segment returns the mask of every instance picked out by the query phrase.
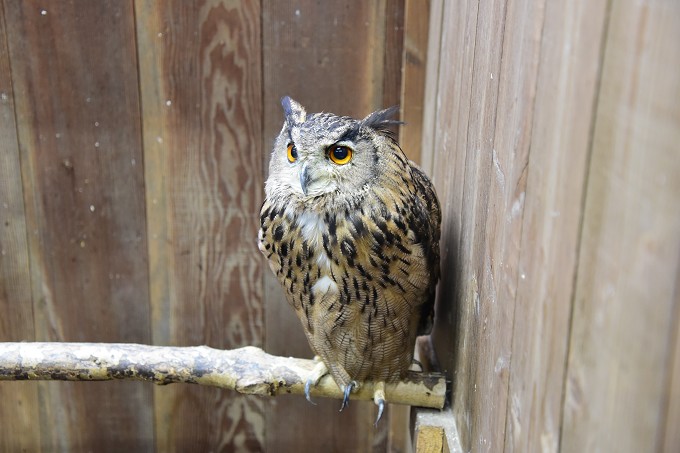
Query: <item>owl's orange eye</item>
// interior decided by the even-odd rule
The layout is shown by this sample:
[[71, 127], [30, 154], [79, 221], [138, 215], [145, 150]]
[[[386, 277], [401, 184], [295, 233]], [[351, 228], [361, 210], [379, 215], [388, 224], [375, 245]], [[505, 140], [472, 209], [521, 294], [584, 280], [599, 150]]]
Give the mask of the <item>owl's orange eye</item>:
[[288, 145], [287, 150], [287, 156], [289, 163], [293, 163], [297, 160], [298, 156], [297, 150], [294, 144], [292, 144], [292, 143]]
[[334, 164], [342, 165], [346, 164], [351, 160], [352, 156], [352, 149], [346, 146], [334, 145], [329, 148], [329, 157]]

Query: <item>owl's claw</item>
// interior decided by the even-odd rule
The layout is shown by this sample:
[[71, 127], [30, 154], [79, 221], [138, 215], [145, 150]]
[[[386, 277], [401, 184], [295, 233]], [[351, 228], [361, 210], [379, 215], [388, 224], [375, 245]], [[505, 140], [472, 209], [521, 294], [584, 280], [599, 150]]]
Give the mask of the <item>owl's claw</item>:
[[378, 407], [378, 413], [374, 426], [377, 427], [383, 413], [385, 405], [385, 401], [386, 400], [382, 399], [377, 402]]
[[310, 392], [311, 386], [315, 384], [311, 378], [310, 378], [306, 381], [305, 386], [305, 396], [308, 402], [314, 405], [316, 405], [316, 403], [311, 399]]
[[320, 357], [317, 356], [313, 359], [317, 362], [305, 384], [305, 396], [308, 402], [309, 402], [315, 405], [317, 404], [312, 401], [310, 393], [311, 387], [317, 384], [322, 377], [328, 373], [328, 369], [323, 361], [321, 361]]
[[356, 381], [352, 381], [348, 383], [344, 390], [344, 395], [340, 411], [341, 411], [346, 407], [348, 406], [349, 400], [350, 395], [353, 389], [357, 387], [357, 385]]
[[375, 423], [376, 428], [380, 420], [384, 411], [385, 405], [385, 382], [380, 381], [376, 383], [374, 387], [374, 392], [373, 396], [374, 402], [378, 407], [378, 414]]

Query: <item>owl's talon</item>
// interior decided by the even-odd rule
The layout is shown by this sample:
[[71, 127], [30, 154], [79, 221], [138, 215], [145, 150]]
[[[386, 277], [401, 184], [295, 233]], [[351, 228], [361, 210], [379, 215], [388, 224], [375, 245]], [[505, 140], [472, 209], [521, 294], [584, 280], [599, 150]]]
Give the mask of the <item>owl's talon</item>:
[[382, 416], [384, 409], [385, 405], [385, 401], [381, 399], [381, 400], [378, 401], [378, 413], [374, 426], [377, 427], [380, 420]]
[[375, 423], [376, 428], [380, 420], [384, 411], [385, 405], [385, 382], [380, 381], [376, 383], [374, 387], [374, 391], [373, 396], [374, 402], [378, 407], [378, 414]]
[[311, 378], [310, 378], [306, 381], [305, 386], [305, 394], [306, 400], [310, 403], [314, 405], [316, 405], [316, 403], [311, 399], [310, 392], [311, 386], [315, 384]]
[[420, 372], [424, 372], [424, 368], [422, 363], [418, 360], [416, 359], [412, 359], [412, 361], [411, 366], [416, 365], [420, 368]]
[[322, 377], [328, 373], [328, 369], [325, 364], [318, 355], [313, 358], [317, 362], [305, 384], [305, 396], [308, 401], [313, 404], [316, 405], [312, 400], [310, 395], [311, 387], [317, 384]]
[[357, 385], [356, 381], [352, 381], [345, 387], [344, 391], [344, 395], [341, 407], [340, 412], [346, 407], [348, 406], [349, 400], [350, 395], [353, 389], [357, 387]]

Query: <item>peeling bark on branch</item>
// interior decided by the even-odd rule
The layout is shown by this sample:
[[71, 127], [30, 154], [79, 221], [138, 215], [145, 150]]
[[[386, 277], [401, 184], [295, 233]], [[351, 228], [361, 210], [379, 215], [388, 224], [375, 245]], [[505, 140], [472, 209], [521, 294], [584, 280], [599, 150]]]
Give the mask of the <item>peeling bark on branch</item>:
[[[170, 347], [133, 344], [79, 343], [0, 343], [0, 380], [41, 380], [96, 381], [125, 379], [149, 381], [161, 385], [180, 382], [214, 386], [252, 395], [273, 396], [284, 394], [304, 394], [304, 383], [316, 363], [312, 360], [271, 356], [255, 346], [231, 350], [218, 350], [206, 346], [190, 347]], [[444, 406], [446, 390], [445, 378], [440, 374], [411, 373], [404, 381], [385, 385], [387, 402], [440, 409]], [[311, 391], [312, 396], [341, 399], [343, 394], [328, 374]], [[373, 385], [368, 381], [350, 396], [354, 400], [371, 400], [373, 396]]]

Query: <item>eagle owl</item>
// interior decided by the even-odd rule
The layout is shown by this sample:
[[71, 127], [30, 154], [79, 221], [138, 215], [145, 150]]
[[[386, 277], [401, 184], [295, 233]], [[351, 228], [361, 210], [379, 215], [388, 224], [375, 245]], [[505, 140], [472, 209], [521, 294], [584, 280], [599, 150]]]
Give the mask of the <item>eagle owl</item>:
[[259, 247], [285, 291], [287, 299], [300, 320], [310, 345], [319, 360], [306, 385], [306, 395], [309, 401], [309, 389], [328, 371], [344, 393], [341, 410], [347, 405], [351, 391], [366, 381], [374, 381], [374, 401], [379, 406], [378, 421], [384, 407], [384, 384], [402, 379], [412, 363], [415, 336], [429, 333], [432, 324], [435, 289], [439, 276], [440, 207], [432, 182], [401, 150], [388, 128], [397, 122], [390, 119], [396, 108], [374, 112], [361, 120], [324, 113], [308, 114], [299, 103], [285, 96], [282, 100], [285, 117], [284, 125], [275, 142], [265, 188], [266, 197], [261, 210], [261, 226], [258, 239]]

